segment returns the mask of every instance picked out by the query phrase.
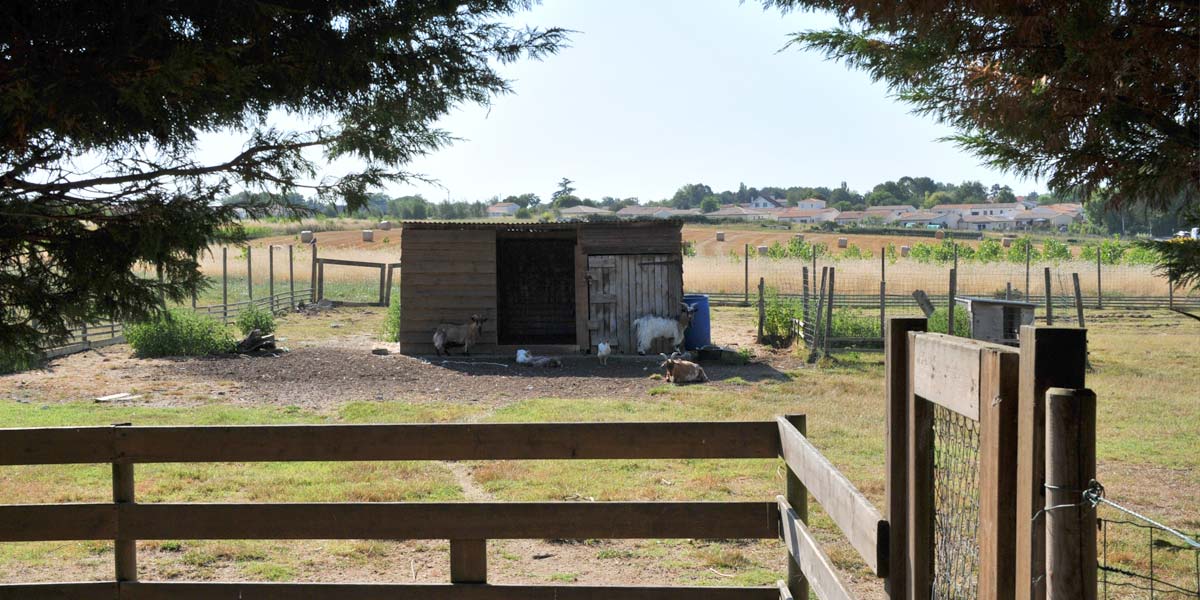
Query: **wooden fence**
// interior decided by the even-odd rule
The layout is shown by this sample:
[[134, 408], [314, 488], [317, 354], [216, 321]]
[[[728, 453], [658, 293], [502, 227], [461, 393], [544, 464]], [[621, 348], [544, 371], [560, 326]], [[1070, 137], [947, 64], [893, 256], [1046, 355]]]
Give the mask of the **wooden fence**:
[[[115, 580], [102, 583], [0, 584], [0, 598], [125, 598], [143, 600], [163, 598], [524, 598], [747, 599], [806, 598], [808, 584], [822, 598], [852, 598], [852, 594], [806, 526], [808, 493], [820, 503], [873, 571], [882, 576], [888, 572], [887, 522], [865, 497], [804, 437], [804, 416], [757, 422], [373, 425], [202, 427], [141, 427], [129, 426], [0, 430], [0, 465], [112, 463], [114, 497], [112, 503], [0, 506], [0, 541], [115, 540]], [[760, 459], [782, 457], [787, 467], [787, 491], [776, 499], [753, 502], [614, 502], [191, 504], [137, 502], [134, 494], [135, 464], [185, 462], [602, 459]], [[486, 539], [599, 538], [677, 538], [762, 539], [782, 537], [790, 557], [789, 580], [775, 587], [532, 586], [487, 584]], [[138, 580], [136, 541], [143, 539], [450, 539], [451, 571], [449, 584], [424, 585], [147, 582]]]
[[350, 306], [388, 306], [390, 302], [394, 270], [401, 267], [401, 263], [386, 263], [324, 258], [317, 257], [314, 245], [314, 260], [315, 278], [314, 301], [325, 299], [324, 292], [324, 273], [326, 265], [332, 265], [378, 269], [379, 275], [378, 302], [371, 302], [338, 301], [340, 305]]

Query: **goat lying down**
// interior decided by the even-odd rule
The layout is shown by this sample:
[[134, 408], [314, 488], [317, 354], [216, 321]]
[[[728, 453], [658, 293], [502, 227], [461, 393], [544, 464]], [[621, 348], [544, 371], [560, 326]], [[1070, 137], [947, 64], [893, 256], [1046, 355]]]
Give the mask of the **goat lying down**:
[[665, 354], [659, 354], [665, 361], [659, 366], [666, 371], [666, 381], [677, 384], [703, 382], [708, 382], [707, 375], [701, 366], [695, 363], [679, 358], [680, 354], [676, 352], [669, 357]]
[[469, 355], [469, 351], [479, 340], [483, 323], [488, 319], [476, 314], [471, 316], [470, 321], [465, 325], [439, 324], [433, 334], [433, 345], [438, 356], [444, 354], [449, 355], [448, 347], [463, 347], [463, 355]]
[[651, 315], [643, 316], [635, 320], [634, 325], [637, 339], [638, 355], [645, 355], [656, 339], [671, 339], [673, 348], [677, 351], [681, 350], [685, 331], [690, 325], [696, 313], [695, 306], [680, 302], [681, 310], [675, 320]]

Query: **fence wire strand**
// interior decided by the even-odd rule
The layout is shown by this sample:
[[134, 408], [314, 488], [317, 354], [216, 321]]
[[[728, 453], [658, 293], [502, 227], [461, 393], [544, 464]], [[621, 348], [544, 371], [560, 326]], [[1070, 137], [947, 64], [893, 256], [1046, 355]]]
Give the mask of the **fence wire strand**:
[[979, 511], [980, 502], [978, 482], [979, 460], [979, 422], [934, 404], [934, 485], [935, 507], [934, 531], [935, 549], [935, 569], [933, 595], [934, 599], [957, 600], [970, 600], [978, 597], [979, 546], [978, 541]]

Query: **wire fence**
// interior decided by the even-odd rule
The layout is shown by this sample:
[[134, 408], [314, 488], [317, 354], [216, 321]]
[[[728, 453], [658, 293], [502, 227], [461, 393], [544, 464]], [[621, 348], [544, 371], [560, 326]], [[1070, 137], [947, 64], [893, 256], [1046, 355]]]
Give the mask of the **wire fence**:
[[1105, 498], [1101, 487], [1100, 492], [1086, 500], [1096, 505], [1099, 549], [1098, 565], [1099, 573], [1098, 587], [1103, 598], [1200, 598], [1200, 542], [1195, 534], [1191, 536]]
[[978, 531], [980, 502], [979, 477], [979, 458], [980, 434], [978, 422], [939, 405], [933, 403], [934, 463], [934, 568], [933, 596], [934, 600], [970, 600], [978, 597], [979, 553]]

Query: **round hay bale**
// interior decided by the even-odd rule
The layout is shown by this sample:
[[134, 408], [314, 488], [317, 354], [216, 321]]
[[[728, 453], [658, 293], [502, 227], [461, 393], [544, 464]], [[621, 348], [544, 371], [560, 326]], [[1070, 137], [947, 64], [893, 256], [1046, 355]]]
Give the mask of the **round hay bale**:
[[378, 229], [387, 231], [391, 229], [392, 225], [390, 221], [384, 221], [378, 222]]
[[799, 234], [794, 234], [794, 239], [799, 242], [804, 242], [805, 238], [804, 234], [797, 233]]
[[1005, 248], [1010, 248], [1013, 241], [1013, 238], [1005, 237], [1003, 238], [1002, 239], [1002, 246]]
[[848, 247], [848, 238], [844, 237], [839, 237], [837, 241], [837, 248], [844, 249]]
[[768, 253], [768, 247], [764, 245], [761, 245], [757, 247], [758, 254], [761, 256], [766, 256]]
[[901, 246], [900, 249], [900, 256], [903, 257], [908, 257], [910, 252], [910, 247], [908, 246]]
[[935, 239], [941, 240], [945, 238], [945, 231], [940, 229], [935, 232]]
[[365, 229], [367, 230], [362, 230], [362, 242], [373, 242], [373, 230]]
[[300, 232], [300, 241], [303, 243], [311, 243], [314, 238], [312, 230], [305, 230]]
[[716, 241], [725, 241], [725, 232], [721, 231], [717, 231], [716, 234]]

